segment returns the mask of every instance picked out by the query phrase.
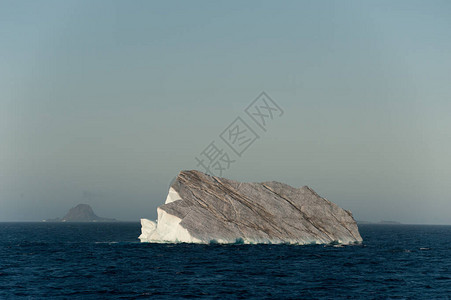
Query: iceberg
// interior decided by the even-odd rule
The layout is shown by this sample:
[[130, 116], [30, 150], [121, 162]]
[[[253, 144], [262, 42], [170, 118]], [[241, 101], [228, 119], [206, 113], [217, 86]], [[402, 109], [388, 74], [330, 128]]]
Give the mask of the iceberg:
[[156, 221], [141, 219], [142, 232], [139, 238], [141, 242], [160, 243], [216, 243], [277, 244], [283, 243], [294, 244], [327, 244], [331, 243], [348, 244], [362, 243], [362, 240], [357, 225], [350, 211], [343, 209], [319, 195], [309, 187], [295, 188], [279, 182], [245, 183], [208, 175], [195, 170], [180, 172], [176, 179], [169, 189], [165, 203], [157, 208], [158, 217]]

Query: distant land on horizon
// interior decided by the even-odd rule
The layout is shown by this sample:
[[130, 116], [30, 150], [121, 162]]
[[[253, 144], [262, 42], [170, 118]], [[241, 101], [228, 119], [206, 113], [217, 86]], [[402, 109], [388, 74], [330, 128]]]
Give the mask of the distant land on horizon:
[[90, 205], [86, 204], [78, 204], [78, 205], [70, 209], [66, 215], [62, 218], [46, 219], [42, 222], [118, 222], [118, 220], [111, 218], [105, 218], [97, 216], [92, 209]]
[[367, 221], [361, 220], [356, 220], [357, 224], [373, 224], [390, 225], [404, 225], [403, 223], [396, 221], [387, 220], [383, 220], [376, 222]]

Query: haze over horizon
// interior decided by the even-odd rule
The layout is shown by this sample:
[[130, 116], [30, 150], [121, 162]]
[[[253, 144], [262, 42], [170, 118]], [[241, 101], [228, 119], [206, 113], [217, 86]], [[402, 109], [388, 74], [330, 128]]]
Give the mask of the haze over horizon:
[[[320, 195], [352, 212], [357, 220], [377, 221], [388, 220], [418, 224], [451, 224], [451, 101], [451, 1], [287, 1], [280, 3], [268, 1], [189, 2], [111, 1], [2, 1], [0, 9], [0, 221], [35, 221], [62, 216], [77, 203], [89, 203], [98, 216], [123, 220], [156, 217], [156, 207], [164, 203], [170, 182], [181, 170], [200, 169], [195, 158], [238, 117], [252, 125], [259, 137], [223, 175], [234, 180], [255, 182], [276, 180], [297, 187], [308, 185]], [[266, 132], [246, 118], [245, 108], [264, 90], [285, 112], [272, 120]]]

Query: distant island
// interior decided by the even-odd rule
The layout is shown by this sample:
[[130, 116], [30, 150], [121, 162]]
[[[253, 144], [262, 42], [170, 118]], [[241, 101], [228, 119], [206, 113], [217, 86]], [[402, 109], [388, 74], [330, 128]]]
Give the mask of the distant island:
[[357, 224], [372, 224], [389, 225], [402, 225], [402, 223], [397, 221], [390, 221], [384, 220], [377, 222], [373, 222], [367, 221], [357, 220]]
[[116, 219], [109, 218], [105, 218], [97, 216], [92, 209], [89, 204], [78, 204], [78, 205], [70, 209], [66, 215], [62, 218], [48, 219], [44, 220], [44, 222], [117, 222]]

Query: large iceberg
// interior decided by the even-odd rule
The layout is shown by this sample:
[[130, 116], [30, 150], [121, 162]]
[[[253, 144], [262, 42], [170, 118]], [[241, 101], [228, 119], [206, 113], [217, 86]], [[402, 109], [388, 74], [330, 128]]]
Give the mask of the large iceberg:
[[141, 242], [172, 243], [182, 242], [189, 243], [278, 243], [301, 244], [324, 244], [331, 243], [352, 244], [362, 242], [356, 222], [350, 212], [321, 197], [309, 187], [295, 188], [279, 182], [245, 183], [212, 176], [194, 170], [180, 172], [175, 181], [170, 188], [165, 203], [157, 208], [158, 219], [156, 222], [146, 219], [141, 219], [142, 233], [139, 237]]

